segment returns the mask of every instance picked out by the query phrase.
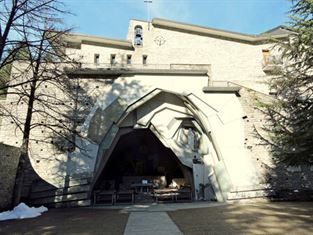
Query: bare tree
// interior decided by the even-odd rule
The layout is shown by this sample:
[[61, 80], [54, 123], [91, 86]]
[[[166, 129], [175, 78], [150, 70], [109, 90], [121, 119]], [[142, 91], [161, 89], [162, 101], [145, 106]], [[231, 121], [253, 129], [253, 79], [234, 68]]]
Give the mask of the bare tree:
[[[30, 141], [52, 143], [64, 151], [72, 151], [76, 146], [74, 138], [80, 134], [76, 131], [86, 107], [85, 103], [90, 101], [88, 97], [83, 91], [77, 79], [68, 79], [65, 72], [64, 67], [73, 67], [77, 65], [66, 55], [64, 37], [69, 32], [63, 28], [60, 16], [67, 12], [63, 10], [63, 5], [55, 0], [16, 0], [10, 1], [2, 0], [0, 4], [2, 4], [1, 14], [0, 37], [1, 42], [0, 51], [0, 68], [10, 64], [12, 68], [10, 79], [1, 89], [7, 89], [6, 94], [13, 98], [15, 107], [24, 107], [25, 109], [18, 112], [7, 106], [0, 107], [0, 115], [11, 120], [15, 125], [17, 130], [22, 133], [22, 140], [20, 157], [16, 176], [13, 200], [14, 206], [20, 202], [23, 190], [28, 189], [32, 182], [26, 176], [31, 169], [29, 155]], [[44, 128], [50, 133], [50, 137], [35, 139], [30, 132]]]
[[[36, 44], [40, 43], [36, 34], [38, 30], [44, 30], [44, 25], [48, 22], [56, 24], [61, 23], [61, 15], [67, 13], [64, 9], [63, 11], [64, 5], [57, 0], [1, 0], [0, 3], [0, 70], [8, 65], [11, 65], [21, 51], [25, 49], [26, 44], [22, 42], [25, 40], [25, 31], [27, 34], [27, 41], [32, 44]], [[1, 75], [0, 79], [2, 83], [0, 90], [6, 90], [8, 87], [8, 81]], [[15, 86], [19, 85], [17, 82]]]

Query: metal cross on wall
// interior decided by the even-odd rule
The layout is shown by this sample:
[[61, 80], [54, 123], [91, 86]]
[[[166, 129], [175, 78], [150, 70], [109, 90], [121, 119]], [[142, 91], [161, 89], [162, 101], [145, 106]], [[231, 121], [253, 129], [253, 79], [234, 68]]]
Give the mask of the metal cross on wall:
[[160, 46], [164, 44], [166, 41], [164, 37], [162, 36], [157, 36], [154, 40], [154, 41], [156, 44], [156, 45]]

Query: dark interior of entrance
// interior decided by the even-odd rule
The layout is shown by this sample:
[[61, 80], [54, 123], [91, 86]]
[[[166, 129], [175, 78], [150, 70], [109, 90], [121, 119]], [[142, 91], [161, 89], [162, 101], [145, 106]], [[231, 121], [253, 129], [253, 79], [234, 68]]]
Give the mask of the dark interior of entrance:
[[135, 130], [125, 135], [121, 136], [108, 160], [106, 165], [95, 187], [95, 191], [110, 192], [108, 191], [123, 192], [133, 192], [136, 201], [147, 201], [156, 200], [152, 197], [158, 194], [155, 192], [168, 192], [165, 190], [186, 189], [191, 192], [192, 173], [190, 168], [184, 166], [170, 149], [165, 147], [155, 135], [148, 129]]

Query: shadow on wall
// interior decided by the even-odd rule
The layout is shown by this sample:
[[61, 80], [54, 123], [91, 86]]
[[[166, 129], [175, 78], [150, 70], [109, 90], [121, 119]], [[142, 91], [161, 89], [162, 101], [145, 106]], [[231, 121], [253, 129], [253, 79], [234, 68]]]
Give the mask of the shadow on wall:
[[[94, 166], [97, 157], [98, 145], [104, 137], [109, 128], [120, 116], [124, 111], [128, 104], [139, 98], [143, 91], [143, 87], [136, 81], [127, 81], [123, 78], [102, 78], [92, 79], [77, 78], [69, 80], [64, 91], [65, 101], [57, 104], [58, 112], [58, 123], [55, 128], [51, 131], [51, 135], [44, 141], [52, 146], [53, 155], [46, 158], [41, 155], [37, 164], [51, 161], [54, 163], [44, 166], [58, 182], [53, 186], [39, 177], [33, 184], [32, 191], [30, 194], [30, 203], [35, 204], [41, 202], [44, 204], [63, 202], [69, 203], [88, 199], [88, 193], [90, 180], [93, 174]], [[88, 115], [92, 116], [90, 123], [88, 135], [82, 131], [84, 123], [88, 122]], [[105, 93], [99, 92], [93, 92], [95, 87], [100, 88], [106, 88], [110, 86], [109, 90], [105, 90]], [[116, 100], [120, 100], [123, 105], [115, 105]], [[45, 119], [46, 126], [49, 126], [48, 119]], [[51, 190], [44, 193], [43, 191], [48, 189]], [[52, 122], [50, 125], [54, 126]]]
[[[81, 194], [88, 190], [86, 186], [88, 182], [87, 180], [90, 175], [90, 162], [92, 158], [90, 146], [90, 142], [81, 135], [79, 129], [84, 120], [86, 114], [94, 102], [88, 92], [88, 87], [81, 86], [80, 79], [64, 79], [61, 87], [56, 84], [53, 88], [50, 83], [50, 91], [42, 91], [41, 95], [46, 95], [50, 97], [49, 107], [39, 106], [36, 108], [43, 110], [36, 117], [35, 122], [44, 123], [38, 129], [42, 134], [36, 138], [36, 130], [34, 133], [30, 150], [31, 156], [33, 159], [33, 166], [39, 175], [34, 172], [31, 185], [26, 201], [32, 205], [39, 205], [43, 204], [51, 206], [56, 203], [68, 202], [87, 197]], [[43, 148], [48, 152], [43, 155]], [[80, 193], [76, 197], [71, 194]], [[79, 186], [84, 184], [84, 188]]]
[[101, 142], [113, 123], [116, 122], [130, 104], [134, 102], [140, 98], [149, 91], [139, 83], [141, 82], [135, 80], [129, 81], [122, 77], [114, 80], [111, 80], [110, 89], [100, 96], [97, 101], [95, 107], [90, 111], [88, 119], [90, 120], [84, 128], [84, 129], [88, 129], [88, 138], [95, 142], [99, 144]]

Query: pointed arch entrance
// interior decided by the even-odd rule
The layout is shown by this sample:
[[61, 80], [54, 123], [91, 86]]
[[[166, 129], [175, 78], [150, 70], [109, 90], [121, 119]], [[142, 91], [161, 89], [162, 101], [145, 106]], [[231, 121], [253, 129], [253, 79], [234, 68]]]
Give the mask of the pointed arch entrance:
[[[222, 171], [217, 177], [214, 172], [209, 176], [210, 167], [204, 160], [212, 157], [219, 158], [219, 152], [204, 114], [200, 110], [191, 100], [188, 96], [162, 90], [156, 89], [128, 106], [121, 106], [119, 101], [115, 101], [116, 107], [109, 106], [108, 110], [123, 110], [115, 113], [103, 111], [94, 120], [113, 120], [110, 126], [102, 123], [97, 130], [97, 138], [101, 137], [93, 179], [91, 185], [91, 195], [96, 190], [110, 187], [118, 190], [120, 184], [129, 180], [129, 184], [137, 183], [123, 177], [138, 176], [137, 181], [152, 182], [157, 177], [167, 177], [169, 182], [163, 186], [168, 187], [176, 177], [192, 188], [193, 195], [197, 200], [204, 197], [199, 194], [208, 186], [211, 192], [209, 200], [216, 199], [220, 201], [224, 200], [225, 187], [221, 187], [219, 179], [226, 181]], [[156, 166], [158, 161], [168, 162], [168, 164]], [[222, 161], [219, 162], [220, 169], [224, 170]], [[151, 179], [146, 175], [149, 171]], [[148, 179], [139, 179], [143, 177]]]

